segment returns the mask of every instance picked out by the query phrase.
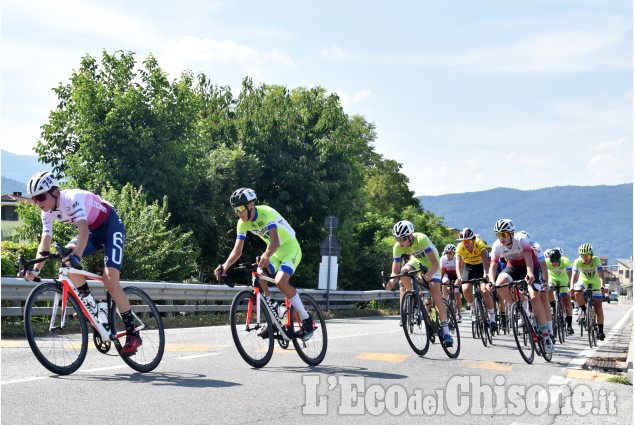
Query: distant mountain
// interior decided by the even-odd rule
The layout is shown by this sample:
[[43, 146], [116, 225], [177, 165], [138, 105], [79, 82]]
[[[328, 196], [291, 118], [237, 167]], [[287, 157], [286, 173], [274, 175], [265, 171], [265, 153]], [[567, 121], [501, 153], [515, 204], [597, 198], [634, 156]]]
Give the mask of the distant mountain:
[[596, 254], [608, 258], [610, 264], [616, 264], [616, 258], [630, 258], [633, 253], [633, 183], [614, 186], [564, 186], [525, 191], [506, 188], [499, 188], [478, 192], [419, 197], [423, 207], [444, 218], [445, 226], [459, 228], [470, 227], [484, 240], [490, 244], [496, 239], [493, 228], [497, 220], [508, 217], [515, 222], [517, 230], [526, 230], [532, 239], [538, 241], [545, 249], [557, 246], [562, 248], [565, 256], [572, 258], [577, 257], [577, 248], [583, 243], [592, 243]]
[[2, 195], [7, 194], [12, 194], [15, 192], [22, 192], [24, 197], [26, 192], [26, 184], [12, 179], [7, 177], [2, 177], [1, 180], [1, 191], [0, 189]]
[[[24, 182], [24, 186], [36, 172], [47, 169], [47, 167], [38, 162], [38, 157], [34, 155], [20, 155], [1, 150], [1, 176], [9, 178], [19, 182]], [[5, 192], [3, 180], [3, 193]], [[21, 190], [24, 191], [24, 187]]]

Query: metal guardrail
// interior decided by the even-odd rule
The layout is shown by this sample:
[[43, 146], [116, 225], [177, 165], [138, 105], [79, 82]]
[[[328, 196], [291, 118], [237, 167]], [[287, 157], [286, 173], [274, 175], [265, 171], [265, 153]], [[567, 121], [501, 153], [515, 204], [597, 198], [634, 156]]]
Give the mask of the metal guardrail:
[[[159, 282], [121, 281], [121, 287], [134, 286], [143, 290], [155, 301], [160, 312], [171, 313], [181, 313], [223, 311], [229, 311], [233, 298], [238, 292], [247, 288], [246, 286], [237, 286], [233, 288], [219, 285], [173, 283]], [[1, 316], [23, 316], [23, 305], [32, 289], [39, 284], [14, 277], [2, 277], [0, 286], [2, 303]], [[334, 309], [354, 308], [355, 303], [362, 301], [385, 300], [399, 300], [399, 291], [375, 290], [373, 291], [329, 291], [329, 308]], [[322, 306], [326, 304], [326, 290], [304, 289], [298, 288], [300, 292], [308, 293]], [[89, 286], [96, 299], [106, 296], [103, 282], [94, 281], [89, 281]], [[278, 289], [272, 286], [270, 290], [275, 299], [281, 300], [284, 298]], [[43, 282], [50, 282], [50, 279], [43, 279]], [[9, 301], [9, 306], [5, 306], [5, 301]]]

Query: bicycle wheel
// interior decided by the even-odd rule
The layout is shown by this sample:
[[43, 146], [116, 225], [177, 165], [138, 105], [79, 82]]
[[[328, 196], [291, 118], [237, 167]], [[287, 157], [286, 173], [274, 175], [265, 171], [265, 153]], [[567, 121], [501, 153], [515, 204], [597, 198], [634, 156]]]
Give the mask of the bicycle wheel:
[[250, 290], [245, 290], [238, 293], [233, 300], [230, 313], [230, 323], [233, 340], [242, 358], [250, 365], [257, 368], [265, 366], [270, 360], [272, 356], [274, 347], [273, 323], [265, 307], [261, 307], [259, 316], [258, 317], [256, 295]]
[[[418, 307], [414, 292], [408, 290], [403, 297], [401, 305], [401, 316], [404, 332], [407, 340], [412, 349], [419, 355], [425, 355], [428, 351], [430, 342], [429, 337], [430, 332], [423, 316], [426, 313]], [[422, 301], [420, 301], [421, 308], [425, 308]]]
[[[128, 299], [133, 315], [135, 328], [141, 337], [142, 343], [134, 354], [127, 356], [122, 356], [123, 361], [136, 371], [144, 373], [154, 370], [160, 363], [164, 353], [165, 343], [165, 337], [163, 323], [159, 312], [151, 298], [144, 291], [135, 287], [130, 286], [122, 288]], [[113, 300], [110, 307], [110, 323], [114, 323], [114, 327], [113, 332], [122, 343], [121, 346], [125, 343], [126, 333], [125, 326]]]
[[556, 319], [558, 339], [561, 344], [564, 344], [566, 337], [566, 325], [564, 313], [565, 312], [564, 307], [559, 296], [556, 305]]
[[[313, 334], [308, 341], [304, 341], [300, 338], [295, 338], [292, 340], [297, 353], [304, 362], [311, 366], [317, 366], [322, 362], [326, 354], [328, 341], [326, 325], [324, 317], [317, 303], [309, 294], [301, 293], [300, 298], [307, 312], [313, 316]], [[291, 313], [294, 331], [300, 332], [302, 323], [299, 316], [293, 308]]]
[[534, 348], [533, 339], [531, 333], [530, 326], [525, 315], [524, 316], [523, 308], [521, 303], [516, 302], [512, 306], [511, 316], [512, 320], [512, 329], [517, 347], [523, 359], [529, 364], [533, 363], [534, 357]]
[[587, 306], [587, 318], [586, 316], [587, 324], [587, 330], [590, 348], [597, 346], [597, 329], [595, 325], [595, 312], [590, 303]]
[[[40, 363], [51, 372], [62, 375], [66, 375], [74, 372], [80, 367], [86, 356], [88, 345], [88, 330], [84, 316], [77, 301], [69, 294], [65, 307], [65, 325], [61, 326], [62, 312], [62, 297], [63, 291], [61, 283], [46, 283], [37, 286], [31, 292], [26, 300], [24, 317], [25, 331], [31, 349]], [[77, 317], [73, 318], [73, 313], [77, 313]]]
[[491, 343], [491, 330], [489, 326], [489, 318], [483, 307], [483, 303], [480, 299], [477, 304], [478, 323], [479, 323], [480, 336], [484, 346], [487, 347], [488, 343]]
[[443, 300], [445, 306], [447, 317], [448, 325], [448, 329], [454, 341], [452, 346], [448, 347], [442, 343], [441, 345], [446, 354], [451, 358], [457, 358], [460, 352], [460, 334], [458, 325], [454, 309], [451, 304], [447, 301]]

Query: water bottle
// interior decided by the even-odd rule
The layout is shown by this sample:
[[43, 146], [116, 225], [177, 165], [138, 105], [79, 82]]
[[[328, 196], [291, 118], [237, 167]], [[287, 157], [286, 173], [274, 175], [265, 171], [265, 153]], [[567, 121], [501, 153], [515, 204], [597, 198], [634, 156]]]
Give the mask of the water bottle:
[[80, 297], [82, 301], [91, 315], [95, 315], [97, 312], [97, 304], [92, 293], [88, 292], [82, 295], [80, 293]]
[[105, 325], [109, 324], [108, 323], [107, 312], [107, 303], [102, 299], [98, 302], [97, 306], [98, 310], [98, 318], [99, 322]]

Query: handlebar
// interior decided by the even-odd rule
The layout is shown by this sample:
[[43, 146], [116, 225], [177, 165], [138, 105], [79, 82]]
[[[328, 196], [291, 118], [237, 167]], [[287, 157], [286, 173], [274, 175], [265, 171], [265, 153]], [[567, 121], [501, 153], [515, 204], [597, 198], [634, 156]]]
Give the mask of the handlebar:
[[[71, 253], [74, 249], [65, 247], [57, 243], [54, 248], [58, 251], [54, 253], [46, 252], [39, 252], [44, 256], [31, 260], [27, 260], [22, 253], [18, 257], [18, 275], [23, 278], [29, 267], [49, 260], [55, 260], [60, 261]], [[33, 280], [36, 282], [40, 282], [41, 280], [38, 276]]]
[[387, 276], [386, 277], [384, 272], [382, 271], [381, 273], [383, 281], [383, 287], [385, 287], [387, 282], [392, 279], [399, 278], [397, 277], [407, 276], [413, 279], [417, 276], [416, 275], [420, 273], [425, 274], [427, 273], [428, 269], [420, 264], [420, 266], [418, 270], [416, 269], [412, 270], [402, 273], [395, 275]]
[[485, 277], [481, 277], [479, 278], [475, 278], [468, 280], [464, 280], [460, 283], [464, 284], [485, 283], [489, 281], [489, 279]]
[[[258, 270], [258, 264], [260, 260], [260, 257], [257, 257], [255, 263], [242, 263], [227, 270], [227, 272], [248, 272], [257, 274]], [[219, 265], [220, 269], [219, 277], [220, 276], [219, 282], [226, 285], [230, 287], [234, 287], [234, 283], [230, 282], [227, 280], [223, 279], [223, 274], [224, 270], [222, 266], [223, 265]], [[265, 270], [263, 274], [268, 276], [268, 271]]]

